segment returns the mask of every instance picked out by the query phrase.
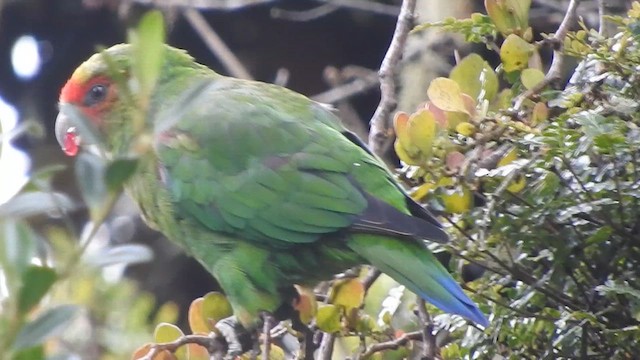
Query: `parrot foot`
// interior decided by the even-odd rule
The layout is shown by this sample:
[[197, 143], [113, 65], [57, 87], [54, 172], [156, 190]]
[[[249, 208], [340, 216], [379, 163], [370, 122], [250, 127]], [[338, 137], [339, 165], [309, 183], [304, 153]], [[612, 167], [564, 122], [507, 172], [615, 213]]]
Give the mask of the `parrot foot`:
[[252, 334], [245, 329], [240, 323], [235, 316], [233, 316], [223, 319], [216, 323], [215, 327], [227, 343], [227, 353], [224, 359], [232, 359], [252, 349], [253, 338]]

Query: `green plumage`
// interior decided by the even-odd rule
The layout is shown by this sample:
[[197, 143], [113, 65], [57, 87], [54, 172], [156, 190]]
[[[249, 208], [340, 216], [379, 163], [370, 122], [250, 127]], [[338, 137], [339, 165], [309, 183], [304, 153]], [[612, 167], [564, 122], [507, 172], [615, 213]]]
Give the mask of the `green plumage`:
[[[252, 325], [261, 311], [274, 312], [285, 300], [283, 296], [293, 284], [312, 284], [359, 264], [373, 264], [443, 310], [458, 314], [485, 326], [488, 322], [424, 245], [424, 241], [446, 241], [447, 237], [435, 219], [405, 195], [382, 164], [353, 135], [348, 133], [329, 109], [299, 94], [274, 85], [223, 77], [196, 63], [184, 52], [167, 47], [165, 66], [152, 100], [149, 126], [153, 134], [153, 154], [144, 160], [142, 168], [126, 188], [138, 204], [147, 222], [199, 260], [217, 279], [230, 300], [236, 315], [244, 325]], [[131, 135], [126, 102], [118, 101], [99, 123], [111, 151], [125, 150]], [[107, 50], [107, 54], [126, 66], [130, 47], [121, 45]], [[106, 72], [102, 55], [96, 55], [82, 65], [97, 74]]]

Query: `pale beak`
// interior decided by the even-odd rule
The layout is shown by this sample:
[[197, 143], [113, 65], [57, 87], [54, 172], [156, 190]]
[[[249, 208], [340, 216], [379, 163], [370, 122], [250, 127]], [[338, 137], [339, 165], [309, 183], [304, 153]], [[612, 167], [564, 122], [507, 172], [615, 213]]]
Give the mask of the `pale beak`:
[[80, 138], [76, 132], [74, 127], [71, 123], [68, 116], [64, 112], [60, 111], [57, 116], [55, 127], [55, 132], [56, 138], [63, 151], [69, 156], [74, 156], [77, 154], [80, 144]]

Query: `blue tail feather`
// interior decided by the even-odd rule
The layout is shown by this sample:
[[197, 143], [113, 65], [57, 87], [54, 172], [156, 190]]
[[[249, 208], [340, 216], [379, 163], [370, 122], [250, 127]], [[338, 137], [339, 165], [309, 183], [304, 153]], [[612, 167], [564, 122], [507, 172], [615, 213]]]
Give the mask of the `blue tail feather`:
[[459, 315], [484, 327], [489, 325], [488, 320], [473, 301], [465, 294], [459, 285], [430, 251], [419, 244], [404, 240], [372, 235], [354, 235], [348, 242], [348, 246], [370, 262], [375, 267], [393, 278], [430, 303], [446, 312]]

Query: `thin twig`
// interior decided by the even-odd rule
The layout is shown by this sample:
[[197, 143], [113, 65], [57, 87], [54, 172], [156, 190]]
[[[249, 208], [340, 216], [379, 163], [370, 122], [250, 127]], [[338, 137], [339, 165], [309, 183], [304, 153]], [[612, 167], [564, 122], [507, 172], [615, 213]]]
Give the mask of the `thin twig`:
[[379, 72], [380, 79], [381, 99], [379, 104], [370, 122], [369, 146], [374, 153], [382, 157], [389, 147], [391, 143], [392, 137], [389, 132], [390, 122], [390, 112], [397, 105], [395, 75], [405, 44], [413, 19], [413, 15], [416, 4], [416, 0], [404, 0], [402, 4], [401, 9], [391, 43], [387, 52], [381, 64]]
[[336, 5], [347, 8], [369, 12], [384, 15], [394, 16], [394, 17], [398, 16], [400, 12], [400, 8], [398, 6], [381, 3], [369, 0], [320, 0], [331, 4]]
[[311, 97], [314, 101], [331, 104], [340, 101], [345, 100], [351, 97], [365, 92], [373, 88], [379, 84], [378, 74], [372, 71], [372, 74], [366, 76], [361, 78], [357, 78], [349, 82], [326, 91]]
[[549, 84], [561, 78], [564, 62], [563, 43], [571, 26], [575, 21], [577, 17], [577, 7], [581, 0], [571, 0], [562, 21], [554, 35], [548, 41], [554, 45], [553, 58], [551, 65], [543, 80], [533, 87], [516, 97], [513, 107], [515, 111], [519, 111], [526, 100], [537, 94], [545, 88]]
[[605, 32], [605, 26], [606, 28], [605, 22], [605, 18], [604, 20], [605, 15], [604, 0], [597, 0], [598, 12], [598, 16], [599, 24], [598, 33], [600, 36], [604, 36]]
[[340, 9], [340, 7], [331, 3], [326, 3], [311, 9], [305, 10], [290, 10], [279, 8], [272, 8], [270, 13], [271, 17], [284, 20], [300, 22], [306, 22], [318, 19], [328, 15]]
[[185, 8], [183, 14], [205, 43], [209, 49], [221, 62], [230, 75], [237, 78], [248, 79], [254, 79], [251, 75], [220, 37], [207, 22], [199, 11], [193, 8]]
[[181, 7], [198, 9], [219, 10], [236, 10], [240, 8], [260, 5], [271, 2], [275, 2], [275, 0], [237, 0], [233, 1], [223, 0], [132, 0], [136, 3], [168, 8], [173, 7]]
[[415, 332], [406, 333], [400, 336], [395, 339], [390, 341], [373, 344], [363, 353], [357, 358], [360, 360], [365, 360], [369, 358], [374, 354], [381, 351], [388, 350], [393, 350], [397, 349], [402, 346], [406, 345], [409, 341], [416, 340], [421, 340], [423, 336], [423, 331], [413, 331]]

